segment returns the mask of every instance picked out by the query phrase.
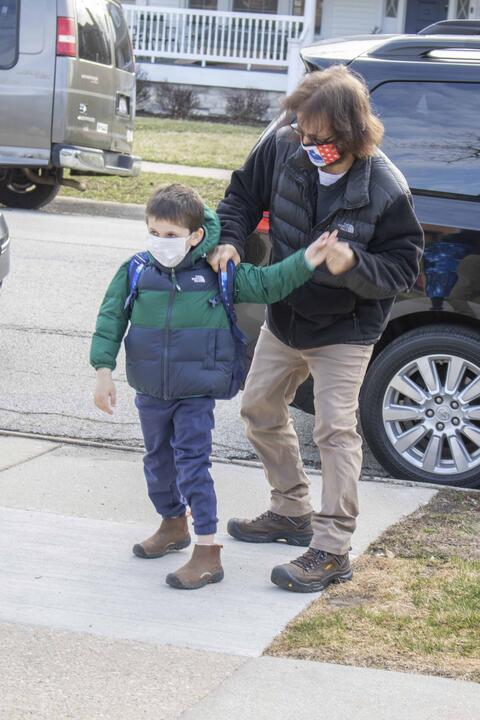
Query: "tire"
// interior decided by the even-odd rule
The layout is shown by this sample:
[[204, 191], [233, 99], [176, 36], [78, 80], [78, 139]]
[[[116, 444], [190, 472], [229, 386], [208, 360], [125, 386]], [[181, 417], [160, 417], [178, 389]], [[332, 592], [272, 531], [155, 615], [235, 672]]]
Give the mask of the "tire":
[[313, 379], [311, 375], [305, 382], [301, 384], [297, 390], [295, 397], [292, 403], [292, 406], [305, 412], [311, 415], [315, 415], [313, 387]]
[[365, 438], [378, 461], [394, 476], [414, 481], [472, 488], [480, 488], [480, 333], [472, 329], [447, 324], [428, 326], [406, 333], [387, 346], [369, 367], [360, 396], [360, 415]]
[[16, 170], [11, 173], [7, 183], [0, 188], [0, 203], [8, 207], [23, 209], [37, 209], [47, 204], [53, 200], [59, 191], [60, 187], [59, 182], [54, 185], [36, 184], [29, 180], [21, 170]]

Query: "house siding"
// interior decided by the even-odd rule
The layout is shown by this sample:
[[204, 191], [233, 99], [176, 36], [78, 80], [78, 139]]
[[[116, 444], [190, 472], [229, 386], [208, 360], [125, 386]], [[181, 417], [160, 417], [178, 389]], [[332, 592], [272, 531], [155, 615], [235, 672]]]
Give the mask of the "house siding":
[[330, 5], [328, 15], [327, 27], [322, 28], [322, 35], [325, 37], [339, 37], [349, 35], [372, 33], [375, 27], [381, 27], [382, 20], [383, 0], [330, 0]]

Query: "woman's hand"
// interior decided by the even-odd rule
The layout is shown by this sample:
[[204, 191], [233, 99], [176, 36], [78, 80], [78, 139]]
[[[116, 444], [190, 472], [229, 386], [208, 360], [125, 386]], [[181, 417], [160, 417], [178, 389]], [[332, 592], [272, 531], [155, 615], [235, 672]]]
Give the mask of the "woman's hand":
[[116, 405], [116, 389], [112, 377], [111, 370], [107, 368], [99, 368], [97, 371], [97, 378], [94, 393], [94, 401], [97, 408], [110, 415], [113, 415], [113, 409]]
[[356, 258], [355, 254], [347, 242], [337, 241], [335, 245], [329, 249], [326, 259], [326, 264], [328, 269], [332, 275], [341, 275], [355, 267], [356, 263]]
[[207, 259], [212, 268], [217, 273], [219, 270], [226, 271], [228, 261], [232, 259], [237, 266], [241, 261], [238, 252], [234, 246], [229, 244], [222, 245], [218, 245], [209, 255]]
[[306, 249], [305, 254], [305, 258], [310, 265], [316, 268], [324, 262], [329, 254], [338, 242], [337, 237], [338, 231], [334, 229], [333, 233], [325, 232]]

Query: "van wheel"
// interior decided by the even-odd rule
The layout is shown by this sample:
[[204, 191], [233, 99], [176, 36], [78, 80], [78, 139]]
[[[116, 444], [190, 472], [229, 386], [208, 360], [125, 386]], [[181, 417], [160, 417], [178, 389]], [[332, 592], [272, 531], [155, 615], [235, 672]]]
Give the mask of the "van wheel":
[[6, 182], [0, 188], [0, 202], [8, 207], [26, 209], [37, 209], [47, 204], [53, 200], [57, 194], [60, 188], [60, 183], [54, 185], [38, 184], [33, 182], [24, 174], [22, 170], [14, 170], [10, 174]]
[[370, 366], [361, 392], [360, 405], [361, 420], [366, 440], [378, 461], [394, 476], [410, 480], [473, 488], [480, 487], [480, 332], [452, 325], [438, 325], [407, 332], [387, 346]]

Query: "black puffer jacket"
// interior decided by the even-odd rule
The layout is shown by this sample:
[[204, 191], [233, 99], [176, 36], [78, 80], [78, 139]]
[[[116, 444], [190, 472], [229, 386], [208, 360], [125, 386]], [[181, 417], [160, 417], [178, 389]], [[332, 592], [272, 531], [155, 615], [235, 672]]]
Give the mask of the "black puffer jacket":
[[357, 262], [355, 268], [340, 276], [333, 276], [324, 265], [315, 272], [314, 278], [285, 299], [268, 307], [268, 324], [273, 333], [285, 343], [298, 348], [309, 348], [339, 343], [375, 343], [386, 326], [395, 295], [412, 289], [419, 272], [419, 263], [423, 249], [423, 232], [414, 212], [410, 192], [404, 177], [379, 149], [372, 158], [355, 161], [349, 173], [344, 192], [327, 217], [319, 224], [315, 225], [317, 169], [311, 164], [295, 133], [288, 128], [283, 128], [268, 137], [255, 149], [241, 169], [233, 173], [231, 183], [218, 208], [222, 226], [221, 243], [233, 244], [243, 257], [245, 240], [261, 219], [264, 210], [270, 210], [270, 230], [273, 248], [272, 263], [308, 245], [326, 229], [332, 231], [337, 227], [339, 240], [348, 242], [356, 254]]

